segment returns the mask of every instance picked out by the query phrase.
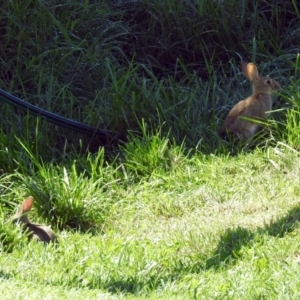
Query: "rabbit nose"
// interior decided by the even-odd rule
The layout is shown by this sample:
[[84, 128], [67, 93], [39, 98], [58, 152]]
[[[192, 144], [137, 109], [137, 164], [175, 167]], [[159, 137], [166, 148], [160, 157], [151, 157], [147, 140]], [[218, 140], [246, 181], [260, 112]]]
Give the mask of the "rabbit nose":
[[280, 89], [281, 89], [281, 85], [277, 82], [274, 82], [272, 88], [272, 89], [276, 91]]

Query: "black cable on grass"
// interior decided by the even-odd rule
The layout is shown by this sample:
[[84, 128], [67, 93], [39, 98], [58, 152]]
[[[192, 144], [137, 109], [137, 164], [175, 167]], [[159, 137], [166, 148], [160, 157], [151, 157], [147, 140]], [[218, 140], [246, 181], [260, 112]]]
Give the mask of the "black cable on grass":
[[44, 117], [47, 121], [56, 125], [70, 129], [83, 134], [97, 136], [105, 145], [107, 141], [108, 133], [113, 133], [108, 131], [89, 126], [79, 122], [62, 117], [45, 110], [39, 108], [22, 100], [19, 98], [8, 93], [1, 89], [0, 90], [0, 100], [1, 100], [17, 108], [27, 112], [28, 111], [32, 115]]

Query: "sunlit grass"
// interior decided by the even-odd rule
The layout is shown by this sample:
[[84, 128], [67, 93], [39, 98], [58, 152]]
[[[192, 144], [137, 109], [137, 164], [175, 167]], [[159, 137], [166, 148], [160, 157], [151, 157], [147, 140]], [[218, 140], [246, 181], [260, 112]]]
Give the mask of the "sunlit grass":
[[[299, 289], [299, 158], [299, 10], [296, 1], [275, 4], [271, 1], [232, 1], [224, 5], [223, 1], [48, 1], [14, 0], [4, 2], [0, 9], [0, 87], [34, 105], [65, 117], [110, 131], [108, 143], [104, 146], [97, 137], [88, 137], [47, 122], [5, 104], [1, 104], [0, 157], [0, 299], [71, 299], [299, 299]], [[261, 73], [279, 81], [283, 88], [274, 97], [274, 110], [263, 128], [249, 144], [236, 146], [220, 140], [218, 132], [224, 117], [234, 104], [251, 94], [251, 86], [240, 71], [239, 60], [255, 61]], [[46, 246], [28, 240], [21, 227], [13, 225], [8, 219], [22, 200], [31, 194], [35, 200], [30, 216], [31, 222], [47, 224], [58, 234], [59, 244]]]
[[[110, 182], [112, 174], [116, 177], [123, 178], [124, 182], [106, 190], [95, 189], [94, 194], [110, 200], [110, 204], [103, 225], [87, 233], [73, 232], [67, 224], [60, 223], [60, 230], [54, 226], [59, 236], [59, 246], [37, 244], [33, 241], [27, 244], [21, 234], [9, 224], [2, 228], [2, 233], [11, 243], [2, 244], [2, 285], [19, 283], [28, 295], [34, 295], [34, 291], [23, 286], [22, 282], [36, 285], [39, 291], [46, 291], [48, 286], [53, 286], [56, 296], [60, 293], [60, 285], [70, 290], [77, 289], [80, 294], [109, 293], [135, 298], [144, 297], [166, 299], [170, 297], [190, 299], [196, 295], [208, 298], [217, 295], [224, 298], [229, 292], [233, 299], [250, 296], [280, 293], [283, 298], [296, 297], [295, 279], [298, 283], [297, 262], [299, 239], [297, 238], [299, 209], [299, 153], [282, 143], [266, 151], [257, 150], [250, 154], [242, 154], [236, 157], [193, 155], [180, 161], [180, 168], [176, 165], [165, 170], [159, 166], [150, 173], [136, 175], [135, 169], [126, 167], [125, 161], [118, 174], [108, 165], [101, 165], [103, 185]], [[50, 222], [42, 214], [41, 202], [37, 201], [31, 217], [33, 221]], [[56, 203], [61, 206], [68, 199], [63, 187], [57, 193], [63, 195]], [[72, 214], [80, 220], [83, 216], [71, 209], [58, 208], [66, 212], [66, 218]], [[100, 198], [99, 201], [85, 211], [85, 217], [89, 210], [99, 213]], [[145, 145], [143, 153], [150, 155], [153, 150]], [[80, 203], [82, 197], [74, 193], [74, 201]], [[93, 178], [89, 177], [88, 181], [92, 190]], [[132, 178], [139, 178], [138, 183], [133, 182]], [[143, 162], [151, 167], [152, 161]], [[168, 146], [169, 151], [176, 150], [172, 146]], [[56, 171], [55, 165], [48, 168]], [[97, 222], [95, 215], [89, 215]], [[8, 236], [9, 228], [14, 230]], [[4, 209], [6, 216], [10, 210]], [[275, 291], [269, 291], [270, 285]]]

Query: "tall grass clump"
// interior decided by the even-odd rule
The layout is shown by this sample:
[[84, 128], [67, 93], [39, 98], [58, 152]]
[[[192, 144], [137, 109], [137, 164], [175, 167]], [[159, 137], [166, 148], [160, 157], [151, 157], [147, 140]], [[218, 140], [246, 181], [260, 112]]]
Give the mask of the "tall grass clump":
[[[77, 156], [69, 159], [68, 163], [64, 165], [53, 163], [46, 163], [39, 157], [37, 158], [26, 145], [20, 142], [22, 148], [27, 159], [19, 163], [18, 169], [11, 175], [15, 183], [10, 201], [17, 204], [30, 195], [34, 197], [37, 215], [41, 216], [49, 222], [54, 224], [60, 228], [76, 229], [84, 231], [102, 230], [106, 218], [114, 207], [114, 203], [119, 199], [113, 197], [115, 187], [120, 181], [118, 170], [113, 165], [106, 165], [103, 148], [94, 155], [88, 154], [84, 157]], [[31, 161], [30, 165], [25, 163]]]
[[[241, 98], [240, 80], [238, 76], [240, 59], [254, 60], [265, 69], [269, 70], [274, 78], [283, 77], [282, 83], [287, 83], [292, 67], [290, 63], [296, 55], [298, 46], [295, 42], [299, 36], [299, 9], [296, 2], [246, 1], [232, 2], [213, 1], [121, 1], [82, 2], [14, 0], [5, 2], [0, 9], [1, 59], [0, 87], [44, 109], [98, 128], [110, 130], [108, 145], [115, 139], [126, 140], [127, 130], [140, 131], [141, 118], [154, 126], [163, 126], [163, 134], [168, 134], [180, 144], [184, 139], [188, 147], [199, 145], [201, 150], [211, 152], [218, 144], [216, 132], [228, 107]], [[63, 145], [78, 144], [77, 140], [82, 139], [84, 148], [96, 149], [104, 143], [42, 122], [40, 132], [44, 137], [44, 144], [53, 145], [52, 149], [46, 149], [45, 156], [53, 156], [53, 148], [59, 147], [61, 153]], [[2, 119], [1, 126], [10, 141], [15, 132], [22, 136], [28, 120], [25, 114], [4, 104], [1, 108]], [[30, 118], [29, 123], [32, 129], [35, 121]], [[45, 134], [50, 130], [52, 135]]]
[[284, 132], [284, 137], [287, 141], [290, 146], [298, 150], [299, 150], [300, 140], [299, 136], [300, 124], [300, 112], [299, 101], [295, 106], [287, 111], [287, 117], [286, 128]]
[[155, 174], [162, 174], [180, 166], [180, 164], [184, 159], [185, 155], [183, 145], [180, 148], [167, 137], [162, 137], [161, 128], [155, 132], [148, 129], [146, 124], [144, 122], [141, 124], [142, 136], [138, 137], [132, 134], [129, 137], [128, 143], [120, 149], [124, 156], [123, 161], [124, 159], [123, 165], [125, 166], [125, 170], [143, 177], [148, 177], [155, 176]]

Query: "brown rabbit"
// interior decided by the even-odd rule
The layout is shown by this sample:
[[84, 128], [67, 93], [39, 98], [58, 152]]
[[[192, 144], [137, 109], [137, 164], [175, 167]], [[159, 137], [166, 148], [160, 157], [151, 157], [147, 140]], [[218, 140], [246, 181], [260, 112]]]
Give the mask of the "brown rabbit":
[[232, 134], [236, 136], [238, 140], [245, 142], [255, 134], [259, 127], [259, 123], [254, 120], [266, 120], [269, 114], [268, 111], [272, 110], [272, 104], [271, 93], [280, 89], [280, 85], [278, 82], [267, 77], [260, 77], [257, 68], [254, 63], [247, 63], [243, 61], [241, 63], [241, 67], [244, 74], [253, 84], [253, 95], [252, 95], [236, 104], [227, 115], [221, 128], [220, 135], [224, 140], [228, 135]]
[[57, 241], [57, 238], [54, 232], [47, 226], [46, 225], [34, 224], [30, 222], [27, 215], [31, 209], [33, 205], [34, 200], [32, 196], [29, 196], [29, 197], [25, 199], [19, 208], [17, 213], [11, 216], [10, 220], [17, 222], [23, 223], [23, 225], [25, 230], [27, 229], [29, 233], [29, 238], [31, 239], [35, 239], [35, 240], [47, 243], [51, 241]]

